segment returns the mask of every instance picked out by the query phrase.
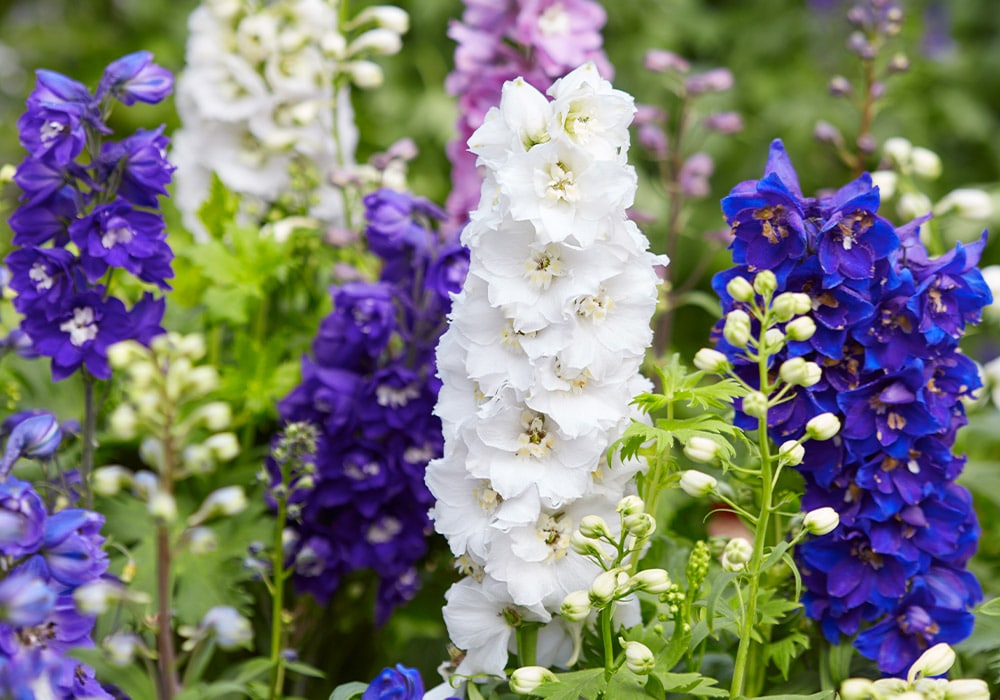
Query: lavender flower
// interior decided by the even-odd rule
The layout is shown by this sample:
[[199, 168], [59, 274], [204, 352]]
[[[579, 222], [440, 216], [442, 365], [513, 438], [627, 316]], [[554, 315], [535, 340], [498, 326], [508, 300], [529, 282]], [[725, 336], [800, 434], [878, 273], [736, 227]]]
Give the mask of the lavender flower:
[[[918, 238], [920, 219], [898, 229], [878, 215], [879, 196], [866, 173], [828, 197], [808, 198], [802, 195], [794, 169], [778, 140], [772, 144], [764, 179], [739, 184], [722, 203], [735, 237], [731, 245], [737, 269], [719, 274], [713, 282], [727, 313], [743, 304], [724, 292], [729, 278], [749, 274], [748, 266], [774, 271], [780, 291], [804, 292], [812, 298], [816, 333], [810, 340], [789, 342], [775, 364], [798, 355], [823, 367], [821, 379], [769, 413], [769, 430], [776, 441], [803, 436], [806, 420], [820, 412], [833, 412], [845, 428], [830, 441], [807, 443], [800, 469], [806, 482], [802, 508], [833, 507], [842, 524], [834, 533], [799, 546], [798, 555], [806, 588], [804, 604], [830, 641], [858, 633], [855, 646], [888, 674], [902, 673], [929, 644], [960, 641], [972, 631], [970, 608], [983, 596], [976, 580], [965, 569], [980, 534], [968, 491], [954, 483], [965, 461], [950, 454], [957, 429], [966, 423], [962, 402], [981, 384], [974, 364], [959, 351], [958, 342], [967, 324], [975, 322], [992, 297], [976, 265], [986, 239], [931, 260]], [[718, 347], [736, 364], [740, 354], [720, 336]], [[859, 22], [891, 22], [893, 18], [865, 16]]]

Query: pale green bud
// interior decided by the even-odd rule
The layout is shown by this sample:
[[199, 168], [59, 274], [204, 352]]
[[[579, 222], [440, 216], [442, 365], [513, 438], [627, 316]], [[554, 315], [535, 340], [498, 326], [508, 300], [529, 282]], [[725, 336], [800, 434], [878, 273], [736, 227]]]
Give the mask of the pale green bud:
[[349, 24], [352, 28], [370, 22], [400, 34], [406, 33], [409, 28], [409, 16], [406, 11], [398, 7], [389, 5], [376, 5], [364, 8]]
[[616, 511], [623, 516], [628, 516], [644, 512], [644, 503], [640, 497], [636, 495], [628, 495], [621, 499], [616, 506]]
[[343, 59], [346, 55], [347, 49], [347, 42], [344, 36], [338, 32], [334, 31], [330, 31], [323, 34], [320, 40], [320, 48], [325, 56], [339, 59]]
[[648, 675], [655, 667], [655, 658], [651, 650], [645, 645], [636, 641], [629, 641], [624, 643], [625, 659], [627, 668], [638, 675]]
[[149, 500], [147, 506], [147, 510], [154, 520], [161, 524], [169, 524], [174, 522], [177, 517], [177, 506], [174, 497], [170, 494], [164, 491], [158, 490], [150, 494]]
[[142, 346], [133, 340], [126, 340], [114, 344], [107, 349], [107, 356], [109, 364], [116, 369], [126, 368], [135, 358], [142, 356]]
[[895, 137], [886, 140], [883, 146], [883, 154], [900, 166], [908, 166], [913, 149], [912, 143], [907, 139], [900, 137]]
[[943, 642], [935, 645], [923, 652], [911, 666], [907, 675], [907, 680], [912, 682], [918, 677], [930, 677], [939, 676], [947, 672], [952, 666], [956, 659], [955, 653], [949, 645]]
[[802, 463], [805, 454], [805, 450], [802, 444], [795, 440], [787, 440], [779, 446], [779, 456], [783, 458], [786, 464], [790, 466], [796, 466]]
[[840, 521], [838, 513], [832, 507], [822, 507], [807, 512], [803, 519], [803, 526], [806, 531], [813, 535], [820, 536], [830, 533], [838, 526]]
[[118, 667], [130, 666], [134, 661], [137, 651], [143, 647], [141, 639], [135, 634], [118, 632], [108, 636], [102, 643], [102, 648], [106, 653], [111, 664]]
[[758, 391], [752, 391], [743, 398], [742, 410], [749, 416], [760, 418], [766, 416], [768, 408], [768, 399], [766, 395]]
[[612, 536], [611, 532], [605, 520], [599, 516], [595, 515], [586, 515], [581, 520], [579, 524], [579, 531], [584, 537], [597, 539], [606, 538], [610, 539]]
[[225, 462], [233, 459], [240, 453], [240, 448], [239, 443], [235, 434], [230, 432], [224, 432], [211, 435], [202, 444], [211, 451], [216, 460]]
[[128, 404], [121, 404], [112, 412], [108, 419], [109, 426], [113, 434], [123, 439], [131, 439], [136, 436], [138, 424], [138, 417], [133, 407]]
[[728, 342], [737, 347], [745, 347], [749, 341], [751, 333], [751, 323], [749, 315], [742, 310], [736, 309], [727, 314], [723, 330], [723, 335]]
[[776, 290], [777, 286], [777, 279], [773, 272], [769, 270], [763, 270], [756, 275], [753, 284], [755, 291], [762, 296], [768, 296]]
[[530, 695], [541, 685], [547, 682], [557, 681], [557, 678], [553, 672], [546, 668], [541, 666], [525, 666], [517, 669], [512, 673], [509, 681], [510, 689], [517, 694], [522, 695]]
[[589, 615], [591, 611], [590, 596], [589, 592], [581, 590], [572, 592], [565, 597], [560, 608], [560, 615], [565, 619], [571, 622], [580, 622], [586, 619]]
[[942, 171], [942, 163], [940, 157], [934, 152], [926, 148], [920, 147], [913, 147], [911, 154], [911, 166], [914, 174], [920, 177], [931, 180], [938, 178]]
[[934, 210], [936, 214], [942, 214], [953, 210], [961, 217], [978, 220], [988, 219], [993, 214], [993, 206], [992, 199], [988, 193], [982, 190], [970, 188], [959, 188], [946, 195], [935, 205]]
[[931, 211], [932, 207], [931, 201], [925, 194], [918, 192], [905, 192], [899, 198], [897, 205], [898, 214], [906, 218], [914, 218], [925, 215]]
[[382, 85], [384, 81], [384, 74], [381, 67], [377, 64], [371, 61], [365, 60], [356, 60], [345, 63], [342, 67], [343, 71], [356, 86], [362, 89], [373, 89]]
[[703, 371], [720, 374], [726, 372], [729, 368], [730, 364], [728, 358], [722, 353], [716, 350], [709, 348], [702, 348], [697, 351], [693, 361], [696, 368]]
[[580, 530], [576, 530], [571, 534], [570, 541], [570, 548], [575, 552], [583, 556], [592, 556], [600, 558], [604, 557], [599, 541], [583, 535]]
[[365, 53], [370, 53], [378, 55], [392, 55], [398, 53], [402, 47], [402, 41], [399, 34], [389, 29], [383, 28], [377, 28], [362, 33], [348, 44], [348, 55], [353, 56]]
[[802, 293], [788, 292], [777, 295], [772, 304], [772, 309], [777, 319], [782, 322], [786, 322], [799, 315], [807, 313], [811, 310], [811, 301], [808, 295]]
[[862, 678], [849, 678], [842, 683], [839, 692], [841, 700], [871, 700], [874, 686], [871, 680]]
[[5, 162], [0, 168], [0, 186], [14, 181], [14, 177], [17, 169], [14, 165]]
[[785, 334], [780, 330], [776, 328], [770, 328], [765, 333], [761, 350], [768, 354], [774, 354], [781, 350], [784, 346], [786, 341]]
[[898, 678], [884, 678], [876, 680], [872, 684], [874, 698], [891, 697], [897, 696], [908, 691], [908, 683], [902, 679]]
[[700, 463], [712, 463], [717, 457], [720, 450], [719, 444], [714, 439], [698, 436], [692, 436], [684, 446], [683, 452], [690, 460]]
[[822, 377], [822, 371], [818, 364], [807, 361], [801, 357], [796, 357], [783, 362], [779, 370], [779, 375], [785, 382], [791, 385], [807, 387], [812, 386], [819, 382]]
[[183, 450], [181, 456], [182, 463], [187, 470], [192, 473], [209, 473], [213, 470], [215, 463], [211, 451], [208, 446], [202, 443], [187, 445]]
[[178, 339], [177, 344], [178, 351], [193, 361], [197, 361], [204, 357], [206, 350], [204, 338], [201, 334], [193, 333], [191, 334], [182, 336]]
[[162, 442], [156, 438], [151, 437], [147, 437], [140, 443], [139, 454], [143, 462], [159, 470], [163, 469], [163, 463], [164, 455]]
[[889, 170], [878, 170], [871, 173], [871, 177], [873, 186], [878, 187], [882, 201], [885, 201], [893, 197], [898, 187], [899, 177], [895, 171]]
[[945, 700], [989, 700], [989, 689], [985, 681], [977, 679], [959, 679], [948, 682], [945, 691]]
[[91, 487], [95, 494], [107, 497], [114, 496], [124, 487], [131, 484], [133, 472], [120, 465], [109, 465], [100, 467], [94, 470], [91, 477]]
[[73, 598], [77, 611], [86, 616], [95, 617], [104, 613], [110, 608], [111, 604], [121, 600], [122, 596], [121, 586], [102, 579], [98, 579], [78, 586], [73, 592]]
[[218, 545], [218, 537], [212, 529], [202, 526], [189, 528], [184, 534], [184, 538], [187, 544], [188, 550], [197, 555], [201, 555], [210, 553], [216, 550]]
[[726, 289], [730, 296], [736, 301], [747, 302], [754, 298], [755, 293], [753, 288], [749, 281], [742, 277], [738, 276], [730, 280], [726, 285]]
[[813, 439], [823, 441], [827, 440], [835, 436], [841, 430], [841, 423], [837, 416], [832, 413], [827, 412], [816, 416], [809, 420], [806, 425], [806, 432], [807, 436]]
[[637, 538], [641, 539], [649, 536], [655, 531], [656, 525], [655, 517], [647, 513], [640, 513], [627, 516], [623, 519], [623, 524], [628, 532]]
[[242, 487], [233, 485], [221, 488], [209, 494], [196, 512], [189, 517], [188, 524], [194, 526], [216, 517], [223, 517], [237, 514], [246, 508], [247, 500]]
[[687, 494], [695, 498], [700, 498], [708, 495], [715, 491], [718, 485], [717, 479], [711, 475], [695, 470], [687, 470], [682, 472], [679, 484], [680, 488]]
[[[217, 371], [213, 366], [207, 365], [192, 368], [188, 367], [182, 376], [193, 392], [198, 395], [203, 395], [215, 390], [219, 384], [219, 376]], [[189, 363], [191, 361], [181, 358]]]
[[661, 568], [652, 568], [639, 571], [630, 578], [630, 585], [632, 589], [655, 594], [666, 592], [671, 587], [672, 583], [667, 571]]
[[722, 566], [724, 570], [733, 573], [744, 572], [753, 554], [753, 546], [747, 539], [740, 537], [735, 537], [728, 541], [722, 553]]
[[800, 316], [786, 324], [785, 329], [786, 336], [793, 341], [805, 341], [810, 339], [816, 332], [816, 325], [812, 318], [808, 316]]
[[600, 609], [605, 607], [614, 599], [618, 586], [617, 576], [619, 569], [613, 569], [601, 573], [595, 578], [588, 591], [588, 597], [591, 604], [596, 608]]
[[202, 422], [210, 431], [222, 431], [230, 425], [232, 418], [232, 412], [228, 403], [219, 401], [210, 402], [198, 407], [191, 417], [192, 422]]

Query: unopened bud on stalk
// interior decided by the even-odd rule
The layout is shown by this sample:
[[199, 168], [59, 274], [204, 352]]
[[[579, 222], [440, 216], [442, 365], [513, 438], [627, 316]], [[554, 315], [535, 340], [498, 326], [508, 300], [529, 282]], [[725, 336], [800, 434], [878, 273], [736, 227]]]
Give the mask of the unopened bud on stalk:
[[167, 492], [158, 490], [151, 494], [147, 505], [147, 510], [157, 523], [162, 524], [169, 524], [175, 521], [177, 517], [177, 507], [176, 502], [173, 496]]
[[572, 622], [580, 622], [586, 619], [591, 612], [590, 595], [588, 591], [581, 590], [572, 592], [565, 597], [560, 608], [560, 615], [565, 619]]
[[785, 325], [785, 333], [788, 338], [794, 341], [805, 341], [810, 339], [816, 332], [816, 325], [812, 318], [808, 316], [799, 316]]
[[796, 357], [783, 362], [779, 370], [780, 377], [787, 383], [794, 386], [811, 387], [820, 381], [822, 377], [822, 371], [818, 364], [806, 361], [803, 357]]
[[781, 444], [778, 451], [779, 457], [783, 458], [786, 464], [790, 466], [796, 466], [802, 463], [805, 452], [804, 446], [795, 440], [788, 440]]
[[811, 310], [811, 301], [808, 295], [802, 293], [788, 292], [777, 295], [773, 301], [772, 308], [778, 320], [782, 322], [789, 321], [795, 316], [807, 313]]
[[623, 519], [623, 525], [630, 534], [640, 539], [650, 536], [655, 530], [656, 526], [656, 522], [654, 517], [646, 512], [627, 516]]
[[603, 558], [603, 553], [597, 540], [584, 536], [578, 529], [572, 533], [570, 540], [570, 548], [575, 552], [583, 556], [593, 556]]
[[977, 679], [958, 679], [949, 681], [945, 689], [945, 700], [990, 700], [989, 689], [985, 681]]
[[631, 587], [635, 590], [643, 591], [654, 594], [664, 593], [671, 588], [671, 581], [667, 571], [661, 568], [644, 569], [638, 572], [631, 577]]
[[839, 693], [841, 700], [869, 700], [872, 696], [874, 685], [871, 680], [862, 678], [850, 678], [842, 682]]
[[762, 351], [768, 354], [774, 354], [781, 350], [784, 346], [786, 341], [785, 334], [780, 330], [776, 328], [770, 328], [765, 332], [763, 342]]
[[769, 270], [763, 270], [756, 275], [754, 279], [753, 286], [757, 293], [764, 297], [771, 295], [777, 289], [777, 280], [775, 274]]
[[116, 495], [122, 488], [132, 483], [132, 472], [124, 467], [119, 465], [109, 465], [96, 468], [92, 474], [91, 481], [91, 487], [95, 494], [107, 497]]
[[616, 506], [616, 511], [624, 517], [644, 512], [644, 502], [639, 496], [633, 495], [628, 495], [621, 499]]
[[708, 474], [695, 470], [687, 470], [682, 472], [679, 484], [681, 489], [687, 494], [695, 498], [699, 498], [710, 494], [716, 490], [718, 483], [716, 478]]
[[766, 395], [758, 391], [753, 391], [743, 397], [742, 404], [742, 408], [743, 412], [752, 417], [761, 418], [766, 416], [768, 408], [768, 399]]
[[240, 449], [236, 434], [229, 432], [224, 432], [209, 436], [203, 443], [211, 452], [217, 461], [228, 461], [234, 459], [239, 453]]
[[348, 54], [352, 56], [365, 52], [369, 52], [380, 55], [392, 55], [398, 53], [402, 47], [402, 42], [399, 34], [387, 28], [376, 28], [363, 33], [348, 44]]
[[541, 685], [547, 682], [557, 681], [555, 674], [547, 668], [540, 666], [525, 666], [517, 669], [512, 673], [509, 683], [511, 690], [517, 694], [522, 695], [530, 695]]
[[724, 354], [716, 350], [708, 348], [702, 348], [695, 353], [694, 364], [697, 369], [708, 372], [720, 374], [725, 373], [729, 368], [729, 360]]
[[390, 30], [398, 34], [405, 34], [409, 28], [409, 16], [407, 12], [399, 7], [388, 5], [375, 5], [364, 8], [349, 24], [351, 28], [362, 25], [370, 21], [379, 26]]
[[595, 515], [586, 515], [581, 520], [579, 524], [579, 531], [584, 537], [597, 539], [604, 538], [612, 538], [611, 532], [605, 520], [599, 516]]
[[343, 65], [343, 69], [346, 74], [355, 85], [362, 89], [372, 89], [381, 86], [384, 81], [384, 75], [380, 66], [372, 61], [362, 60], [351, 61]]
[[724, 570], [733, 573], [744, 572], [753, 554], [753, 546], [747, 539], [740, 537], [735, 537], [728, 541], [723, 551], [721, 564]]
[[198, 525], [212, 518], [229, 516], [237, 514], [246, 508], [247, 500], [242, 487], [233, 485], [218, 489], [209, 494], [196, 512], [189, 517], [188, 524], [193, 526]]
[[112, 412], [108, 419], [109, 426], [113, 434], [123, 439], [130, 439], [136, 436], [138, 424], [138, 417], [133, 407], [128, 404], [121, 404]]
[[113, 665], [119, 667], [123, 667], [131, 665], [134, 661], [136, 653], [142, 646], [142, 641], [136, 634], [124, 633], [119, 632], [109, 636], [103, 641], [102, 646], [107, 655], [109, 662]]
[[625, 658], [627, 668], [638, 675], [648, 675], [655, 668], [655, 658], [652, 652], [648, 647], [641, 643], [636, 641], [629, 641], [624, 643]]
[[684, 454], [693, 461], [707, 464], [712, 462], [718, 457], [720, 449], [719, 445], [714, 439], [698, 436], [694, 436], [688, 440], [683, 449]]
[[184, 534], [184, 539], [187, 544], [188, 550], [194, 554], [199, 555], [207, 554], [216, 550], [218, 545], [218, 540], [217, 536], [213, 530], [207, 527], [200, 526], [188, 529]]
[[744, 311], [737, 309], [727, 314], [723, 330], [723, 335], [728, 342], [737, 347], [745, 347], [749, 341], [751, 333], [751, 323], [749, 315]]
[[73, 592], [73, 598], [76, 608], [82, 615], [94, 617], [102, 614], [108, 610], [112, 603], [122, 599], [122, 590], [120, 586], [102, 579], [98, 579], [78, 586]]
[[601, 573], [595, 578], [588, 591], [588, 598], [593, 607], [600, 609], [606, 607], [614, 598], [618, 586], [617, 579], [618, 569], [613, 569]]
[[753, 287], [747, 279], [738, 276], [730, 280], [726, 286], [726, 290], [733, 299], [737, 301], [746, 302], [752, 300], [755, 294]]
[[948, 672], [953, 665], [956, 659], [955, 653], [947, 643], [939, 643], [925, 650], [911, 666], [907, 674], [907, 680], [912, 683], [917, 677], [930, 677], [939, 676]]
[[806, 425], [806, 432], [807, 436], [815, 440], [824, 441], [833, 437], [841, 430], [841, 424], [837, 416], [832, 413], [827, 412], [816, 416], [809, 420]]
[[811, 534], [818, 536], [826, 535], [836, 529], [840, 521], [838, 513], [832, 507], [823, 507], [807, 512], [803, 519], [803, 526], [805, 530]]
[[940, 176], [942, 169], [942, 165], [940, 157], [931, 150], [921, 147], [913, 147], [911, 154], [911, 164], [914, 174], [924, 178], [933, 180]]

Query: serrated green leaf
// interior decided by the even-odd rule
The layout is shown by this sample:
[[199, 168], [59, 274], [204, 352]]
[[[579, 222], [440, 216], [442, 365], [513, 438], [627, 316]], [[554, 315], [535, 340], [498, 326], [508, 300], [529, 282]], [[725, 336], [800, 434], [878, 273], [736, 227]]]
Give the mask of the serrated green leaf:
[[335, 688], [329, 697], [329, 700], [351, 700], [360, 697], [367, 688], [367, 684], [360, 682], [352, 682], [340, 685]]
[[802, 604], [796, 600], [792, 600], [777, 596], [777, 591], [771, 589], [762, 589], [758, 595], [757, 611], [758, 619], [756, 625], [778, 625], [787, 614], [799, 608]]
[[605, 697], [617, 700], [646, 700], [651, 697], [658, 697], [647, 692], [646, 687], [647, 679], [634, 673], [623, 665], [615, 673], [609, 681]]
[[533, 691], [534, 695], [555, 700], [579, 700], [583, 697], [587, 700], [594, 700], [604, 692], [608, 685], [602, 668], [590, 669], [557, 675], [558, 680], [544, 683]]
[[717, 679], [709, 678], [695, 672], [683, 673], [662, 672], [654, 671], [655, 675], [666, 692], [709, 697], [724, 697], [728, 695], [726, 691], [717, 687]]
[[770, 641], [763, 649], [765, 661], [773, 663], [782, 674], [783, 679], [788, 679], [791, 662], [805, 650], [810, 648], [810, 639], [804, 634], [794, 630], [791, 634], [777, 641]]

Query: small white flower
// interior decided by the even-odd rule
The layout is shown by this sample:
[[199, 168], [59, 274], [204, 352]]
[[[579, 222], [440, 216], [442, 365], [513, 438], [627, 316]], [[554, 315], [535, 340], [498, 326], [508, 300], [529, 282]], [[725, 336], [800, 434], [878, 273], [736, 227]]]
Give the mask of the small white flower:
[[249, 620], [241, 615], [236, 609], [230, 606], [217, 606], [212, 608], [205, 614], [200, 623], [200, 629], [213, 635], [220, 648], [225, 649], [232, 649], [248, 646], [253, 638], [253, 632]]

